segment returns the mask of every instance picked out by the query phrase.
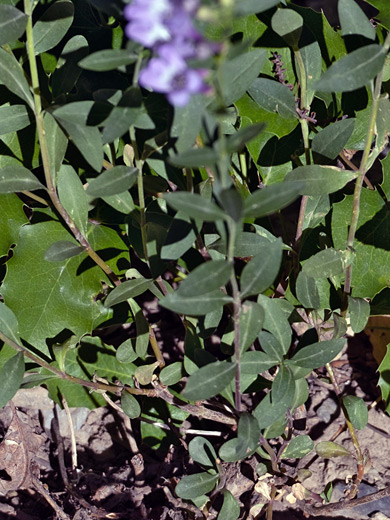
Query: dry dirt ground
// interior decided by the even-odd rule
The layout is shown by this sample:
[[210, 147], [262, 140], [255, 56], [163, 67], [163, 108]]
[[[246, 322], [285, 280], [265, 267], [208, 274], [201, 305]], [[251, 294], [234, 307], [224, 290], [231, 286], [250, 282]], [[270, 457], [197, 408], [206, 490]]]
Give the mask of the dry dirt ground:
[[[76, 447], [72, 454], [70, 423], [65, 410], [54, 407], [43, 388], [20, 390], [13, 400], [13, 408], [10, 404], [0, 412], [0, 432], [3, 438], [0, 447], [0, 520], [17, 520], [66, 519], [81, 520], [107, 518], [145, 519], [152, 520], [204, 518], [215, 519], [220, 505], [220, 497], [216, 499], [208, 514], [200, 515], [193, 506], [177, 499], [174, 493], [174, 485], [185, 473], [200, 471], [189, 458], [183, 444], [193, 437], [188, 435], [170, 446], [154, 449], [141, 441], [139, 420], [131, 420], [110, 406], [93, 410], [83, 408], [71, 409], [71, 421], [74, 427]], [[348, 348], [334, 364], [334, 371], [343, 391], [347, 394], [362, 397], [369, 406], [378, 396], [376, 365], [368, 339], [363, 333], [349, 340]], [[361, 447], [369, 453], [371, 464], [359, 489], [359, 496], [372, 493], [390, 485], [390, 417], [383, 412], [380, 404], [369, 411], [369, 425], [357, 433]], [[343, 421], [333, 388], [317, 375], [309, 376], [310, 392], [306, 420], [299, 426], [300, 432], [309, 434], [315, 442], [331, 439]], [[339, 457], [326, 460], [315, 456], [315, 451], [300, 460], [287, 460], [284, 465], [286, 474], [294, 476], [299, 468], [309, 469], [312, 474], [304, 483], [309, 490], [320, 494], [327, 483], [332, 482], [335, 488], [331, 502], [341, 499], [348, 480], [356, 471], [356, 461], [351, 457]], [[227, 487], [241, 502], [241, 519], [265, 517], [249, 515], [263, 499], [254, 468], [261, 459], [256, 456], [240, 464], [230, 464], [225, 467]], [[341, 511], [331, 517], [360, 519], [390, 517], [390, 497], [352, 509]], [[306, 518], [297, 504], [291, 505], [286, 498], [292, 489], [284, 484], [282, 497], [274, 502], [274, 520]], [[342, 432], [336, 441], [353, 452], [353, 446], [347, 432]], [[190, 423], [192, 427], [207, 427], [207, 421]], [[372, 516], [379, 511], [384, 517]], [[226, 440], [227, 431], [220, 438]]]

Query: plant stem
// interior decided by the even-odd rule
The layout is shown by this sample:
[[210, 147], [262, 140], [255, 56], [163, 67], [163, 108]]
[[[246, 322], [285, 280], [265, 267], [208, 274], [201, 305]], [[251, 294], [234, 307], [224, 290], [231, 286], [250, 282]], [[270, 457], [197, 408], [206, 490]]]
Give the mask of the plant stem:
[[[367, 167], [371, 150], [371, 146], [375, 133], [377, 116], [383, 78], [383, 67], [376, 78], [369, 123], [366, 137], [364, 150], [359, 169], [359, 173], [356, 181], [353, 199], [353, 203], [351, 221], [348, 234], [347, 243], [347, 249], [354, 251], [353, 250], [354, 243], [360, 211], [360, 200], [364, 179], [367, 172]], [[344, 292], [346, 295], [351, 293], [352, 263], [346, 269]], [[387, 54], [390, 46], [390, 32], [389, 32], [384, 43], [384, 53]]]
[[42, 161], [48, 194], [54, 206], [76, 239], [92, 259], [106, 274], [115, 285], [119, 285], [120, 281], [116, 275], [97, 253], [93, 249], [87, 240], [77, 227], [61, 203], [54, 185], [51, 172], [49, 154], [44, 127], [43, 115], [40, 94], [40, 89], [36, 57], [35, 57], [33, 33], [32, 20], [32, 4], [31, 0], [24, 0], [25, 12], [27, 16], [26, 37], [27, 51], [30, 69], [34, 101], [34, 112]]

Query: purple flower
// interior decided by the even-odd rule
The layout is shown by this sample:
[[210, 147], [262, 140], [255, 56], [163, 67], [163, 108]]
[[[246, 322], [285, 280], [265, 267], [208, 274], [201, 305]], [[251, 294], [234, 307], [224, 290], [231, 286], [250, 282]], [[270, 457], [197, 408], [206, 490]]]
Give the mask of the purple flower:
[[141, 86], [167, 95], [168, 99], [173, 105], [182, 106], [188, 102], [192, 94], [203, 93], [209, 90], [204, 81], [204, 77], [208, 72], [203, 69], [191, 69], [186, 61], [196, 59], [205, 59], [211, 56], [217, 49], [216, 45], [205, 41], [201, 34], [194, 28], [192, 20], [196, 13], [199, 6], [199, 0], [134, 0], [124, 11], [125, 17], [129, 22], [125, 30], [128, 37], [153, 50], [154, 56], [140, 73], [139, 82]]

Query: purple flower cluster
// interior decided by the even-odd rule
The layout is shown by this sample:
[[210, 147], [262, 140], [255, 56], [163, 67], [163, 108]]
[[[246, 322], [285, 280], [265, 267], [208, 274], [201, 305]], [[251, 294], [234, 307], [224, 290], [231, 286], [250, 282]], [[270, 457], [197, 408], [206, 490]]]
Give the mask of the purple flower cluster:
[[209, 87], [203, 82], [208, 70], [191, 68], [188, 63], [189, 60], [200, 60], [210, 57], [215, 51], [215, 45], [206, 42], [200, 33], [193, 26], [192, 19], [196, 14], [198, 7], [198, 0], [134, 0], [124, 8], [124, 15], [128, 22], [125, 30], [127, 37], [153, 50], [154, 55], [139, 75], [139, 84], [146, 88], [150, 88], [157, 92], [166, 94], [171, 104], [178, 106], [183, 106], [187, 104], [192, 94], [208, 92]]

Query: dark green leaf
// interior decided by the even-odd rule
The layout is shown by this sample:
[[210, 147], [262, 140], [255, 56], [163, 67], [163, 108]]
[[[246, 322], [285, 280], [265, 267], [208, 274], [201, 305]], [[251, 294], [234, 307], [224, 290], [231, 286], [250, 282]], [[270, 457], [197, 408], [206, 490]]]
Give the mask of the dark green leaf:
[[63, 206], [77, 227], [85, 237], [87, 232], [88, 212], [88, 202], [84, 188], [80, 178], [72, 166], [63, 164], [60, 168], [58, 175], [57, 185], [59, 198]]
[[[9, 106], [4, 106], [0, 107], [0, 135], [18, 131], [26, 127], [31, 123], [30, 119], [29, 114], [25, 105], [13, 105]], [[0, 18], [1, 20], [1, 13]]]
[[350, 118], [348, 119], [341, 120], [327, 126], [317, 134], [314, 137], [312, 141], [312, 150], [317, 153], [332, 160], [335, 159], [345, 146], [353, 131], [356, 119]]
[[[306, 106], [310, 106], [314, 96], [315, 92], [314, 86], [320, 77], [322, 70], [322, 58], [320, 45], [316, 40], [314, 42], [304, 46], [305, 47], [300, 48], [300, 51], [306, 74], [306, 87], [307, 91], [306, 96]], [[300, 83], [302, 83], [298, 66], [297, 68], [298, 76]]]
[[24, 357], [22, 353], [20, 352], [6, 362], [3, 367], [0, 373], [1, 382], [0, 399], [0, 408], [3, 408], [14, 396], [21, 385], [25, 370]]
[[115, 195], [107, 196], [101, 196], [102, 200], [117, 211], [127, 215], [135, 209], [135, 205], [132, 197], [129, 192], [122, 192], [124, 193], [119, 193]]
[[304, 187], [304, 182], [283, 182], [262, 188], [262, 189], [255, 192], [245, 199], [244, 206], [244, 217], [250, 217], [257, 218], [269, 215], [291, 204], [301, 193]]
[[359, 430], [363, 429], [367, 425], [368, 419], [368, 411], [367, 406], [363, 400], [363, 399], [358, 397], [349, 395], [342, 398], [343, 405], [347, 411], [348, 416], [351, 422], [356, 429]]
[[244, 54], [237, 56], [231, 60], [224, 61], [218, 72], [218, 77], [223, 99], [226, 106], [230, 105], [240, 98], [251, 85], [257, 77], [259, 72], [262, 68], [267, 56], [266, 50], [258, 48]]
[[129, 65], [137, 60], [137, 56], [132, 54], [125, 49], [103, 49], [105, 50], [98, 51], [86, 57], [79, 62], [79, 66], [84, 69], [95, 71], [106, 71], [113, 70], [121, 66]]
[[281, 458], [288, 459], [302, 458], [303, 457], [312, 451], [314, 447], [314, 443], [311, 438], [307, 435], [298, 435], [291, 440], [286, 448], [282, 453]]
[[298, 50], [298, 43], [302, 32], [303, 22], [302, 16], [297, 12], [291, 9], [278, 9], [273, 16], [271, 20], [272, 29], [288, 43], [294, 50]]
[[4, 194], [27, 190], [28, 191], [33, 191], [39, 189], [44, 189], [44, 187], [32, 173], [26, 168], [20, 165], [11, 165], [0, 168], [0, 193]]
[[358, 333], [362, 331], [366, 326], [370, 313], [370, 304], [365, 300], [361, 298], [354, 298], [348, 295], [348, 309], [350, 316], [350, 324], [352, 329], [354, 333]]
[[[244, 145], [252, 140], [261, 133], [265, 129], [266, 125], [263, 123], [256, 123], [249, 126], [242, 127], [242, 128], [230, 136], [226, 138], [225, 146], [228, 153], [233, 153], [239, 151], [243, 149]], [[218, 147], [218, 141], [216, 145]]]
[[263, 292], [272, 284], [279, 270], [282, 258], [283, 247], [282, 246], [282, 242], [280, 239], [274, 242], [270, 242], [266, 251], [253, 257], [244, 268], [241, 277], [241, 296], [242, 298]]
[[337, 338], [339, 339], [334, 339], [315, 343], [302, 348], [296, 353], [293, 356], [290, 361], [298, 366], [313, 369], [321, 367], [333, 360], [341, 351], [344, 347], [346, 343], [346, 338]]
[[234, 497], [231, 492], [224, 488], [223, 492], [224, 499], [223, 504], [218, 516], [218, 520], [238, 520], [240, 513], [240, 507], [237, 501]]
[[139, 169], [120, 165], [107, 170], [102, 173], [96, 178], [90, 181], [87, 190], [87, 194], [93, 197], [105, 197], [122, 193], [130, 189], [134, 184], [137, 178], [138, 170]]
[[[267, 428], [274, 423], [278, 421], [284, 421], [287, 410], [283, 403], [278, 402], [273, 400], [271, 402], [271, 391], [263, 399], [256, 408], [253, 414], [258, 421], [260, 428], [263, 429]], [[282, 426], [283, 430], [285, 428]]]
[[199, 219], [212, 221], [220, 219], [226, 219], [226, 213], [213, 202], [202, 197], [199, 194], [186, 192], [175, 192], [173, 193], [168, 193], [164, 194], [164, 198], [168, 203], [171, 206], [175, 209], [183, 212], [192, 218], [199, 218]]
[[30, 108], [34, 109], [34, 104], [32, 95], [29, 86], [25, 77], [21, 66], [12, 54], [9, 53], [2, 48], [0, 48], [0, 84], [4, 84], [10, 91], [27, 102]]
[[192, 246], [196, 239], [196, 234], [190, 218], [182, 212], [178, 211], [173, 219], [167, 234], [164, 245], [161, 250], [161, 256], [162, 260], [176, 260], [186, 253]]
[[17, 242], [20, 227], [28, 222], [26, 215], [23, 210], [23, 203], [19, 197], [12, 193], [13, 194], [8, 194], [0, 195], [0, 205], [1, 209], [0, 216], [0, 227], [1, 231], [0, 236], [0, 256], [7, 255], [11, 246]]
[[236, 364], [225, 361], [216, 361], [200, 368], [189, 377], [185, 388], [182, 395], [187, 399], [194, 401], [199, 400], [205, 400], [218, 394], [224, 390], [230, 383], [234, 377], [236, 370]]
[[200, 436], [197, 436], [191, 440], [188, 446], [189, 455], [194, 461], [206, 467], [214, 467], [217, 456], [213, 446], [208, 440]]
[[10, 339], [16, 343], [20, 343], [19, 329], [18, 322], [16, 317], [12, 310], [8, 308], [5, 304], [0, 302], [0, 330], [6, 337]]
[[175, 291], [160, 299], [160, 305], [174, 312], [181, 314], [186, 314], [194, 316], [201, 316], [217, 310], [224, 305], [233, 301], [232, 297], [226, 295], [219, 290], [215, 290], [208, 293], [203, 293], [202, 295], [192, 296], [182, 296], [179, 291]]
[[35, 54], [40, 54], [56, 46], [63, 38], [72, 24], [74, 13], [74, 7], [71, 0], [58, 0], [48, 7], [48, 8], [41, 17], [34, 25], [33, 30], [34, 48]]
[[162, 384], [168, 386], [174, 385], [182, 379], [183, 375], [183, 362], [175, 362], [165, 367], [160, 373], [159, 377]]
[[386, 349], [386, 353], [378, 369], [379, 374], [378, 385], [380, 387], [382, 399], [384, 400], [385, 409], [389, 414], [390, 406], [390, 345], [387, 345]]
[[60, 169], [67, 149], [68, 143], [67, 137], [55, 119], [50, 113], [46, 112], [44, 116], [44, 127], [47, 143], [50, 167], [52, 177], [56, 185], [58, 173]]
[[105, 307], [110, 307], [127, 300], [133, 298], [142, 294], [149, 289], [153, 282], [153, 279], [146, 279], [142, 277], [134, 279], [125, 281], [111, 291], [107, 297], [104, 303]]
[[131, 419], [135, 419], [141, 415], [141, 409], [139, 404], [137, 400], [133, 395], [128, 392], [124, 390], [121, 396], [121, 407], [124, 413]]
[[241, 373], [244, 374], [259, 374], [278, 364], [280, 360], [267, 354], [263, 352], [257, 351], [250, 351], [244, 353], [241, 357], [240, 361]]
[[27, 22], [27, 16], [18, 9], [17, 9], [11, 5], [0, 5], [0, 46], [4, 45], [20, 38], [23, 34], [25, 30]]
[[130, 363], [137, 359], [138, 355], [134, 350], [131, 339], [126, 340], [120, 344], [116, 351], [116, 357], [119, 362], [124, 363]]
[[376, 30], [371, 24], [364, 12], [354, 0], [339, 0], [338, 5], [338, 12], [343, 36], [354, 34], [358, 34], [375, 41]]
[[235, 13], [240, 16], [248, 15], [253, 14], [259, 13], [267, 10], [273, 7], [281, 2], [285, 4], [285, 0], [262, 0], [261, 4], [259, 4], [258, 0], [242, 0], [239, 2], [235, 3], [234, 8], [235, 6]]
[[357, 177], [357, 172], [345, 170], [332, 166], [310, 165], [308, 166], [301, 166], [288, 173], [285, 179], [287, 181], [303, 181], [304, 185], [301, 191], [301, 195], [312, 195], [312, 196], [328, 194], [337, 191], [343, 187], [349, 182]]
[[239, 459], [244, 458], [249, 455], [255, 450], [259, 443], [260, 434], [260, 430], [259, 425], [257, 419], [248, 413], [243, 413], [240, 417], [238, 425], [237, 437], [238, 439], [236, 450], [236, 454]]
[[175, 489], [175, 492], [178, 497], [185, 499], [194, 499], [203, 495], [213, 490], [215, 486], [219, 479], [219, 474], [212, 474], [203, 472], [203, 473], [194, 474], [183, 477], [177, 485]]
[[53, 96], [57, 97], [61, 94], [67, 94], [71, 91], [80, 75], [82, 70], [78, 65], [79, 61], [88, 54], [88, 50], [89, 48], [87, 39], [82, 34], [77, 34], [69, 39], [62, 50], [57, 67], [53, 73], [51, 79]]
[[259, 304], [248, 300], [242, 304], [241, 309], [239, 326], [240, 348], [241, 353], [243, 353], [250, 347], [257, 337], [263, 325], [264, 319], [264, 310]]
[[258, 104], [262, 108], [270, 112], [278, 112], [281, 117], [287, 119], [297, 118], [295, 99], [293, 93], [289, 90], [287, 86], [276, 81], [265, 78], [257, 78], [248, 90], [248, 91], [251, 96]]
[[170, 158], [169, 162], [176, 166], [183, 167], [192, 167], [194, 168], [204, 166], [210, 166], [217, 163], [219, 159], [218, 151], [211, 148], [204, 147], [202, 148], [192, 149], [181, 153]]
[[44, 258], [46, 261], [53, 262], [62, 261], [77, 255], [84, 251], [84, 248], [75, 242], [65, 241], [60, 241], [54, 243], [48, 248], [44, 254]]
[[257, 302], [262, 306], [265, 311], [265, 318], [263, 328], [271, 332], [278, 341], [283, 349], [283, 353], [286, 354], [290, 346], [291, 340], [291, 334], [292, 334], [290, 325], [288, 321], [288, 316], [282, 307], [282, 300], [272, 299], [264, 295], [260, 294], [257, 299]]
[[210, 292], [223, 286], [228, 282], [232, 272], [233, 272], [233, 266], [230, 262], [223, 260], [212, 261], [206, 262], [196, 267], [180, 285], [178, 291], [181, 297], [187, 297], [198, 296]]
[[268, 357], [268, 358], [272, 360], [276, 360], [276, 364], [282, 361], [283, 357], [286, 353], [286, 348], [282, 346], [276, 337], [272, 334], [265, 331], [261, 331], [258, 336], [259, 341], [262, 348]]
[[306, 275], [305, 272], [301, 271], [298, 276], [296, 282], [296, 295], [299, 301], [305, 308], [310, 309], [319, 309], [321, 304], [320, 303], [320, 297], [318, 289], [316, 282], [314, 278]]
[[312, 256], [303, 264], [302, 272], [307, 276], [314, 278], [327, 278], [341, 274], [345, 271], [347, 264], [347, 257], [345, 251], [339, 251], [332, 248], [327, 248]]
[[321, 457], [325, 458], [329, 458], [341, 456], [351, 456], [351, 453], [341, 445], [334, 442], [328, 441], [322, 441], [315, 446], [315, 450], [317, 454]]
[[271, 395], [271, 401], [286, 408], [290, 408], [294, 400], [295, 390], [295, 380], [291, 370], [283, 364], [281, 364], [273, 382], [272, 386]]
[[385, 54], [382, 46], [376, 44], [372, 44], [353, 51], [333, 64], [322, 76], [316, 85], [316, 89], [325, 92], [343, 92], [355, 90], [364, 86], [378, 74], [382, 68], [385, 60]]

